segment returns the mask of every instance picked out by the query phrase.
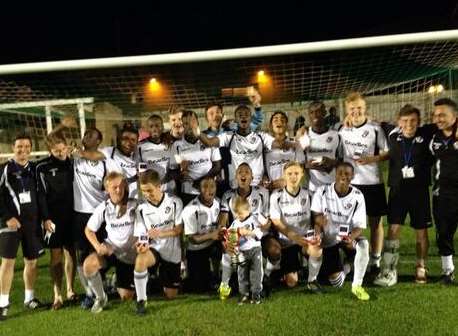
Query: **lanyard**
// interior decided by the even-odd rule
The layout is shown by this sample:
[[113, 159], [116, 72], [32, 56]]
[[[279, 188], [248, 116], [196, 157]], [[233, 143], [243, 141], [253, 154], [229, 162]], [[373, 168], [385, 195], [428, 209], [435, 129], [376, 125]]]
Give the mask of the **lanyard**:
[[13, 163], [18, 172], [19, 179], [22, 187], [22, 191], [25, 192], [26, 190], [26, 188], [24, 187], [28, 186], [29, 178], [28, 176], [26, 177], [24, 173], [28, 173], [29, 171], [29, 169], [25, 167], [24, 166], [22, 170], [21, 167], [15, 162], [17, 161], [12, 160]]
[[413, 149], [415, 141], [415, 139], [412, 140], [412, 142], [408, 148], [406, 142], [404, 137], [401, 143], [403, 151], [404, 165], [409, 166], [412, 160]]

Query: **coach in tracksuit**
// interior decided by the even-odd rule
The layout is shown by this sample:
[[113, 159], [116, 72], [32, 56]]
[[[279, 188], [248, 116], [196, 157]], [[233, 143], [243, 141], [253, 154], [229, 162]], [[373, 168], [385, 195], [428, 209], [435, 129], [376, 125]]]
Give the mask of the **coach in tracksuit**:
[[14, 274], [14, 266], [19, 244], [21, 244], [24, 258], [25, 306], [30, 309], [34, 309], [40, 306], [40, 302], [34, 297], [34, 286], [37, 275], [37, 259], [42, 248], [40, 237], [41, 232], [38, 202], [37, 184], [35, 174], [35, 165], [28, 161], [32, 146], [31, 138], [26, 135], [18, 135], [13, 142], [14, 157], [6, 163], [0, 166], [1, 175], [0, 180], [0, 254], [2, 261], [0, 269], [0, 284], [1, 288], [0, 299], [0, 320], [7, 317], [9, 302], [9, 295]]
[[454, 247], [453, 240], [458, 224], [458, 145], [457, 136], [457, 105], [455, 101], [447, 98], [443, 98], [435, 101], [434, 116], [438, 129], [434, 135], [430, 144], [430, 149], [436, 161], [435, 166], [433, 196], [433, 213], [436, 226], [436, 239], [442, 264], [442, 283], [451, 285], [454, 281], [454, 265], [453, 261]]
[[74, 280], [76, 269], [75, 253], [72, 234], [73, 208], [73, 165], [68, 156], [68, 148], [64, 137], [57, 135], [48, 135], [46, 141], [50, 154], [50, 156], [38, 162], [36, 167], [39, 193], [44, 197], [39, 197], [39, 205], [44, 224], [44, 228], [47, 233], [45, 237], [45, 242], [50, 249], [51, 253], [51, 263], [50, 268], [54, 292], [54, 301], [52, 307], [53, 310], [61, 309], [63, 302], [61, 294], [62, 277], [64, 272], [62, 260], [65, 255], [65, 273], [67, 284], [67, 298], [74, 302], [77, 298], [74, 292]]

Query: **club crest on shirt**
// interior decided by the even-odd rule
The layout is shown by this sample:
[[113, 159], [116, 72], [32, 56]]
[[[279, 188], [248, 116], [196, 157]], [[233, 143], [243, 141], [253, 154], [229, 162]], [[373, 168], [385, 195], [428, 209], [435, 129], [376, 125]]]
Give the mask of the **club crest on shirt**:
[[171, 207], [167, 206], [165, 210], [165, 214], [169, 214], [171, 210]]
[[98, 162], [99, 161], [88, 160], [89, 164], [93, 167], [97, 166]]
[[300, 202], [300, 203], [302, 206], [306, 204], [307, 200], [306, 198], [302, 198]]
[[256, 207], [258, 203], [258, 200], [257, 199], [253, 199], [252, 202], [252, 207]]
[[352, 204], [350, 203], [348, 203], [344, 205], [344, 208], [347, 210], [351, 208], [352, 206]]
[[250, 142], [252, 144], [254, 144], [256, 141], [256, 137], [251, 137]]
[[415, 139], [415, 142], [420, 143], [422, 143], [424, 141], [423, 137], [419, 136], [418, 135]]
[[368, 136], [369, 135], [369, 131], [367, 130], [363, 132], [361, 136], [364, 138]]
[[330, 136], [326, 139], [327, 144], [328, 143], [332, 142], [333, 138], [334, 137]]

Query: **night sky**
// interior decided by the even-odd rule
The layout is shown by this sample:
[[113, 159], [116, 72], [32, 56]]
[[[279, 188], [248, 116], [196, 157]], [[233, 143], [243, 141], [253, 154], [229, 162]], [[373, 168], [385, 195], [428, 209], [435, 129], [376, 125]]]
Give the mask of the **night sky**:
[[458, 6], [456, 1], [433, 1], [427, 7], [419, 1], [368, 1], [361, 3], [354, 1], [340, 1], [338, 5], [330, 1], [319, 1], [313, 5], [311, 1], [296, 2], [274, 1], [283, 5], [274, 6], [265, 1], [260, 3], [248, 2], [214, 1], [210, 4], [188, 1], [186, 5], [169, 2], [163, 6], [152, 0], [149, 4], [134, 4], [131, 0], [126, 4], [95, 5], [93, 0], [91, 4], [62, 1], [58, 7], [36, 4], [31, 6], [23, 2], [16, 4], [14, 8], [8, 9], [2, 4], [0, 19], [1, 46], [0, 51], [0, 64], [39, 61], [133, 55], [268, 45], [400, 33], [405, 33], [458, 28]]

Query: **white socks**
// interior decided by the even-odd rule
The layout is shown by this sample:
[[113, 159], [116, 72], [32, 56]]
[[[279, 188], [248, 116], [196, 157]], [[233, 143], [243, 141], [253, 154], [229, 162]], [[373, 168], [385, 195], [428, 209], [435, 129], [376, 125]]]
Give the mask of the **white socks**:
[[33, 288], [32, 290], [25, 289], [25, 294], [24, 303], [26, 303], [34, 299], [34, 292]]
[[146, 301], [147, 299], [147, 289], [148, 275], [148, 271], [146, 270], [143, 272], [138, 272], [134, 271], [134, 280], [136, 293], [137, 297], [137, 301]]
[[447, 275], [453, 272], [454, 270], [453, 256], [451, 255], [447, 256], [441, 256], [442, 265], [442, 269], [443, 273]]
[[9, 294], [0, 294], [0, 308], [3, 308], [8, 306], [9, 304]]
[[354, 274], [352, 286], [362, 286], [363, 280], [369, 261], [369, 244], [367, 240], [364, 239], [357, 242], [356, 247], [356, 253], [354, 261]]
[[322, 261], [322, 256], [318, 257], [314, 257], [310, 256], [308, 260], [308, 282], [310, 282], [315, 281], [317, 277], [321, 267]]
[[88, 283], [92, 290], [95, 294], [96, 298], [100, 299], [105, 297], [105, 294], [103, 286], [103, 282], [101, 276], [99, 272], [96, 272], [96, 273], [87, 277]]
[[83, 267], [81, 266], [77, 266], [77, 271], [81, 284], [85, 290], [85, 292], [88, 297], [92, 297], [93, 295], [93, 293], [91, 289], [85, 276], [84, 277]]

